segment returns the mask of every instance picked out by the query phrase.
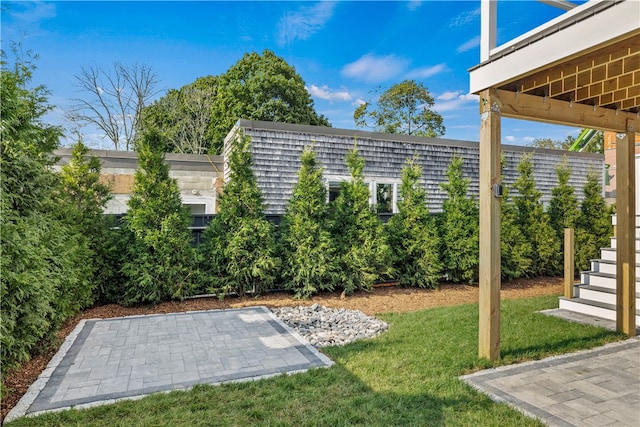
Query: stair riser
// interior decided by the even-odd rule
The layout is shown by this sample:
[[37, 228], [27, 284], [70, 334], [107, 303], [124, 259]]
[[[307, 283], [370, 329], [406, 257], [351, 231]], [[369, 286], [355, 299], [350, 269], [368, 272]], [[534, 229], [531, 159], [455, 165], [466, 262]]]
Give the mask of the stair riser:
[[[593, 271], [610, 274], [617, 274], [616, 269], [616, 265], [614, 264], [592, 262], [591, 270]], [[636, 277], [640, 277], [640, 267], [636, 267]]]
[[[617, 248], [617, 240], [614, 236], [610, 239], [611, 243], [611, 248]], [[640, 239], [639, 241], [637, 237], [636, 239], [635, 244], [635, 249], [636, 251], [640, 250]]]
[[[616, 261], [616, 252], [611, 250], [601, 250], [601, 257], [603, 260]], [[640, 263], [640, 253], [638, 252], [637, 251], [635, 259], [636, 263]]]
[[[559, 304], [559, 308], [568, 310], [588, 315], [616, 321], [616, 315], [615, 311], [604, 308], [592, 306], [575, 302], [568, 300], [560, 299]], [[636, 315], [636, 324], [640, 326], [640, 316]]]
[[[617, 288], [616, 283], [616, 279], [614, 278], [597, 276], [586, 274], [581, 274], [581, 281], [583, 284], [597, 286], [614, 290]], [[636, 288], [640, 290], [640, 286], [638, 284], [638, 276], [636, 279]]]
[[[590, 289], [581, 289], [578, 286], [575, 292], [575, 296], [580, 298], [614, 305], [617, 303], [616, 298], [616, 294], [608, 293]], [[636, 297], [636, 307], [640, 307], [640, 297]]]
[[[611, 217], [611, 221], [612, 225], [617, 225], [617, 217], [616, 215], [612, 215]], [[640, 228], [640, 215], [636, 215], [636, 229]]]

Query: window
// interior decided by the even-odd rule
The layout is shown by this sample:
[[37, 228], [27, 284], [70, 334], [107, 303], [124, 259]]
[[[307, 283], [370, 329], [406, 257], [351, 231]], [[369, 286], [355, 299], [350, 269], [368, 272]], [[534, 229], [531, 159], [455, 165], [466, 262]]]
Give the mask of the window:
[[375, 204], [377, 213], [394, 213], [393, 204], [393, 193], [394, 185], [385, 183], [377, 183], [375, 187], [376, 189], [376, 202]]
[[338, 197], [340, 189], [340, 182], [336, 181], [330, 181], [328, 184], [328, 200], [329, 202], [333, 202]]

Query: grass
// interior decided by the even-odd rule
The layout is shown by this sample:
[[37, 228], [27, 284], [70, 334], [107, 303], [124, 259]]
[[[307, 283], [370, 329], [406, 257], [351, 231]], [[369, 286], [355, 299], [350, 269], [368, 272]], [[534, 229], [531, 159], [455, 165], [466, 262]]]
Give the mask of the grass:
[[223, 425], [227, 426], [264, 425], [273, 426], [334, 426], [355, 425], [378, 426], [408, 425], [451, 426], [538, 426], [543, 425], [502, 404], [497, 404], [457, 379], [459, 375], [500, 364], [508, 364], [592, 347], [621, 339], [622, 335], [602, 329], [569, 322], [535, 312], [557, 306], [557, 295], [502, 302], [502, 358], [495, 364], [477, 357], [478, 304], [426, 310], [414, 313], [386, 314], [381, 317], [390, 324], [390, 331], [376, 339], [360, 341], [344, 347], [325, 348], [324, 352], [337, 363], [332, 367], [289, 376], [285, 375], [259, 381], [216, 386], [200, 385], [189, 391], [154, 395], [137, 401], [128, 401], [81, 411], [74, 410], [21, 419], [10, 423], [10, 427], [31, 426], [201, 426]]

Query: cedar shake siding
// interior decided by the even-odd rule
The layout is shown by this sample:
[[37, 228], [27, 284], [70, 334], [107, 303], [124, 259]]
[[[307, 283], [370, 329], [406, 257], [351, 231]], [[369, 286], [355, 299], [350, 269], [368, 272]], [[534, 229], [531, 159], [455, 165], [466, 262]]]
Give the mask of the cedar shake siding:
[[[440, 188], [440, 183], [446, 181], [446, 172], [453, 156], [464, 158], [464, 175], [470, 179], [470, 194], [477, 198], [478, 194], [479, 156], [479, 144], [474, 142], [378, 133], [304, 125], [297, 125], [247, 120], [240, 120], [225, 140], [225, 156], [238, 129], [250, 136], [254, 165], [253, 169], [267, 206], [266, 214], [279, 215], [284, 213], [287, 200], [291, 196], [300, 166], [300, 155], [305, 145], [313, 145], [318, 160], [324, 169], [323, 174], [328, 187], [332, 191], [338, 181], [350, 179], [344, 159], [348, 150], [356, 144], [360, 154], [365, 159], [364, 180], [379, 191], [371, 191], [373, 204], [382, 189], [392, 190], [393, 194], [388, 202], [395, 208], [401, 175], [401, 169], [406, 159], [416, 155], [423, 169], [423, 183], [428, 193], [428, 205], [432, 213], [440, 212], [446, 195]], [[573, 152], [507, 145], [502, 145], [502, 151], [506, 161], [503, 184], [510, 187], [518, 175], [517, 166], [522, 156], [531, 152], [537, 189], [543, 194], [542, 201], [547, 204], [551, 197], [551, 190], [558, 184], [554, 167], [566, 157], [572, 169], [569, 184], [574, 187], [579, 201], [583, 198], [582, 190], [589, 169], [599, 173], [601, 184], [604, 171], [604, 156], [600, 154]], [[225, 160], [225, 182], [229, 176], [228, 164]], [[512, 195], [516, 191], [510, 188]]]

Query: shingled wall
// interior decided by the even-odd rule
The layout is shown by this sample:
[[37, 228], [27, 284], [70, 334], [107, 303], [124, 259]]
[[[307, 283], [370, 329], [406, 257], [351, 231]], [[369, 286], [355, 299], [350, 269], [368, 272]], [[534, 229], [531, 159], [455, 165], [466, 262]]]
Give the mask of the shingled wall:
[[[439, 185], [446, 180], [446, 171], [454, 155], [464, 158], [464, 175], [471, 179], [470, 193], [477, 197], [478, 193], [479, 158], [479, 144], [475, 142], [376, 133], [323, 127], [243, 120], [239, 120], [235, 128], [229, 134], [225, 142], [225, 154], [238, 129], [251, 137], [255, 173], [264, 196], [268, 214], [284, 214], [286, 202], [291, 195], [293, 186], [297, 181], [301, 153], [305, 145], [313, 145], [317, 158], [323, 167], [325, 180], [330, 181], [348, 179], [349, 175], [344, 160], [348, 150], [356, 144], [360, 153], [366, 161], [364, 172], [366, 181], [400, 184], [401, 169], [406, 159], [416, 154], [423, 168], [423, 182], [428, 193], [429, 208], [431, 212], [440, 212], [445, 195]], [[599, 154], [569, 152], [508, 145], [501, 145], [506, 161], [503, 184], [510, 186], [517, 177], [517, 166], [522, 156], [532, 152], [536, 186], [543, 195], [543, 202], [548, 202], [551, 196], [551, 189], [558, 184], [554, 168], [566, 156], [572, 169], [570, 183], [576, 190], [576, 194], [580, 200], [588, 170], [598, 171], [601, 181], [604, 169], [604, 156]], [[229, 171], [225, 162], [225, 182], [229, 177]]]

